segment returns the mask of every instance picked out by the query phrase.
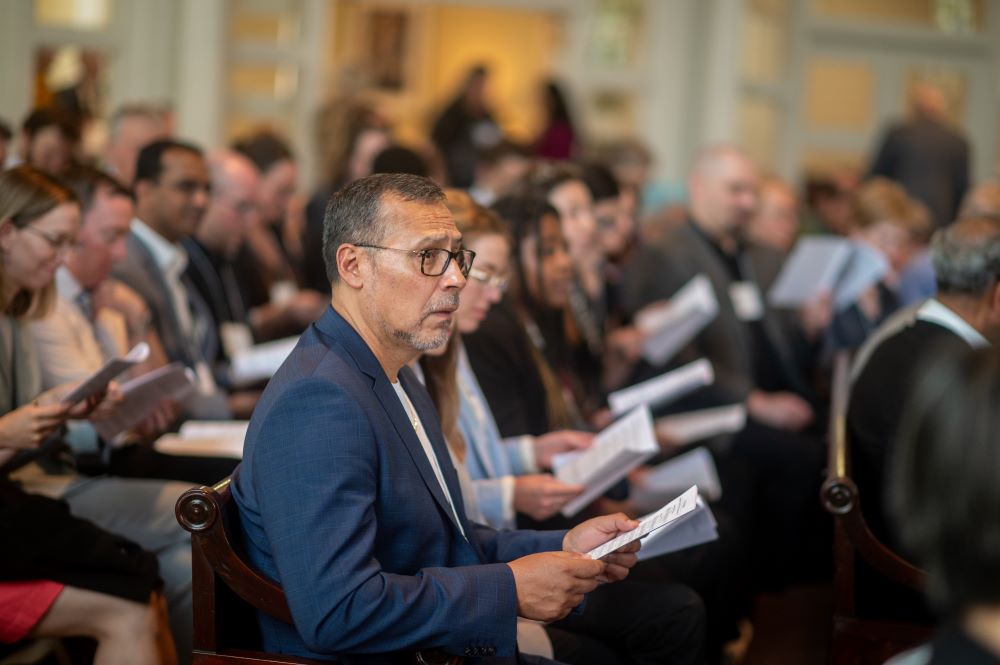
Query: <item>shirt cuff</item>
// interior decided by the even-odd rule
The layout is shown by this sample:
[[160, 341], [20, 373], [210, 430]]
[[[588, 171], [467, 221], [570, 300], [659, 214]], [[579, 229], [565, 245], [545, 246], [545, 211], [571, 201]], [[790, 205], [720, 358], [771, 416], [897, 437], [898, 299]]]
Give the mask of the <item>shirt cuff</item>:
[[520, 449], [523, 467], [525, 474], [537, 474], [540, 470], [536, 461], [534, 444], [535, 438], [529, 435], [519, 436], [518, 444]]
[[505, 525], [511, 525], [510, 528], [514, 528], [516, 518], [514, 504], [514, 499], [516, 480], [515, 476], [503, 476], [500, 481], [502, 518]]

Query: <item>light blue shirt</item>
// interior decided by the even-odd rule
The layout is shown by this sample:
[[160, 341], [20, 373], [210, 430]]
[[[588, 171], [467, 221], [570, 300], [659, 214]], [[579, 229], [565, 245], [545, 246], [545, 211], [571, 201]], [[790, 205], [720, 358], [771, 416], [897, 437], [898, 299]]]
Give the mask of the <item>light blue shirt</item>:
[[459, 424], [460, 430], [467, 443], [465, 466], [473, 482], [478, 506], [487, 523], [495, 528], [515, 528], [514, 494], [515, 476], [539, 471], [534, 460], [533, 437], [528, 436], [505, 439], [501, 438], [497, 425], [469, 361], [463, 345], [458, 350], [457, 374], [460, 402]]

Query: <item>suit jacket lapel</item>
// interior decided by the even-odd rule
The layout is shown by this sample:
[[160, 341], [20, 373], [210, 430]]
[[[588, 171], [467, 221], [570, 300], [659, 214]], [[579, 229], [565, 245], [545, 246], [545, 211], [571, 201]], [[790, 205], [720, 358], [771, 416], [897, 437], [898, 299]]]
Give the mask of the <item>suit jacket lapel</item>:
[[162, 339], [171, 360], [181, 360], [185, 364], [193, 367], [195, 360], [174, 309], [171, 290], [149, 249], [138, 236], [132, 233], [128, 238], [130, 256], [135, 252], [135, 260], [138, 266], [146, 266], [140, 268], [139, 273], [146, 276], [150, 283], [149, 292], [156, 297], [156, 302], [148, 304], [156, 308], [164, 329], [160, 331], [162, 337], [164, 332], [169, 332], [170, 339]]
[[694, 264], [698, 267], [698, 271], [706, 273], [718, 294], [720, 319], [728, 319], [720, 328], [730, 333], [730, 348], [738, 355], [748, 377], [751, 371], [750, 348], [749, 341], [743, 333], [744, 329], [733, 308], [729, 294], [729, 285], [733, 280], [715, 251], [699, 233], [694, 230], [692, 221], [688, 221], [684, 228], [690, 239], [690, 244], [696, 251], [697, 256], [692, 257]]
[[[398, 396], [371, 350], [360, 336], [331, 306], [316, 324], [321, 331], [339, 340], [361, 370], [373, 380], [373, 391], [408, 452], [426, 486], [450, 521], [458, 528], [449, 503], [443, 492], [426, 454]], [[417, 383], [409, 369], [405, 368], [400, 375], [408, 395], [434, 448], [442, 472], [463, 527], [468, 535], [468, 530], [456, 474], [444, 445], [436, 413], [431, 405], [429, 413], [422, 388], [414, 390], [412, 384]]]

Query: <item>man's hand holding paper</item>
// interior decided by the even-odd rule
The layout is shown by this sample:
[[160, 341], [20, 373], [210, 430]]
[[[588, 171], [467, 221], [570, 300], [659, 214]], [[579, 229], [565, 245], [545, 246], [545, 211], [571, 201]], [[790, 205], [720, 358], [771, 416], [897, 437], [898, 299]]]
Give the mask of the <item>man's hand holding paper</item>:
[[[639, 522], [630, 518], [622, 512], [593, 518], [580, 524], [566, 534], [563, 541], [563, 547], [565, 551], [587, 554], [599, 547], [639, 527]], [[601, 558], [608, 565], [599, 581], [606, 582], [613, 582], [625, 579], [629, 571], [638, 561], [636, 554], [640, 548], [638, 539], [633, 539]]]

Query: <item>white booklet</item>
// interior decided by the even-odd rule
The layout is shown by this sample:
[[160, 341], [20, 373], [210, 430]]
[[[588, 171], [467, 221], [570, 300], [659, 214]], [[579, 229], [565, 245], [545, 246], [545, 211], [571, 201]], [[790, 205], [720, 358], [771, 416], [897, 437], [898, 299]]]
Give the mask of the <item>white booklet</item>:
[[150, 350], [148, 344], [140, 342], [123, 357], [110, 359], [98, 370], [80, 384], [63, 398], [62, 403], [67, 406], [71, 406], [92, 396], [106, 389], [110, 381], [132, 367], [145, 361], [149, 356]]
[[241, 460], [249, 421], [186, 421], [176, 433], [165, 434], [157, 439], [153, 446], [161, 453], [178, 455], [195, 456], [230, 457]]
[[714, 372], [710, 362], [706, 359], [700, 359], [684, 366], [629, 387], [612, 392], [608, 397], [609, 406], [613, 415], [620, 415], [640, 405], [658, 406], [678, 399], [697, 389], [711, 384], [714, 380]]
[[595, 437], [591, 446], [585, 450], [556, 455], [553, 460], [553, 469], [556, 478], [565, 483], [585, 485], [585, 490], [566, 504], [562, 510], [562, 514], [570, 518], [593, 501], [640, 464], [659, 452], [659, 447], [654, 436], [652, 418], [648, 407], [641, 406], [609, 426]]
[[669, 302], [652, 306], [640, 312], [635, 321], [637, 328], [648, 335], [643, 345], [643, 358], [653, 365], [661, 365], [667, 361], [717, 317], [719, 305], [710, 281], [703, 273], [693, 278], [670, 298]]
[[679, 445], [686, 445], [721, 434], [737, 432], [745, 427], [748, 411], [743, 403], [698, 410], [661, 417], [655, 420], [655, 429], [658, 436]]
[[784, 264], [768, 295], [769, 304], [779, 307], [798, 307], [814, 299], [824, 292], [832, 295], [835, 311], [841, 311], [852, 305], [864, 291], [875, 284], [888, 271], [888, 263], [880, 253], [866, 245], [843, 237], [825, 236], [807, 236], [800, 239]]
[[672, 458], [650, 469], [631, 484], [629, 499], [638, 511], [649, 511], [676, 496], [686, 488], [693, 485], [697, 487], [700, 494], [710, 501], [720, 498], [722, 494], [721, 482], [711, 454], [706, 448], [700, 447]]
[[117, 435], [144, 420], [163, 399], [182, 400], [195, 391], [195, 378], [193, 372], [179, 363], [173, 363], [149, 372], [122, 384], [123, 401], [117, 405], [108, 417], [93, 421], [94, 428], [103, 439], [110, 441]]
[[298, 342], [299, 337], [290, 337], [256, 345], [237, 353], [231, 358], [230, 375], [233, 385], [245, 385], [270, 379], [290, 354]]
[[[699, 528], [696, 539], [691, 538], [692, 534], [681, 528], [699, 514], [704, 515], [706, 511], [710, 512], [700, 498], [696, 487], [692, 486], [657, 511], [640, 519], [640, 524], [633, 530], [620, 535], [587, 553], [592, 559], [599, 559], [638, 539], [642, 539], [642, 546], [638, 556], [643, 559], [705, 542], [702, 538], [706, 535]], [[643, 555], [643, 551], [647, 548], [648, 543], [656, 553]]]
[[689, 512], [678, 521], [665, 528], [654, 531], [642, 539], [642, 546], [636, 557], [641, 561], [646, 560], [709, 542], [718, 539], [717, 523], [710, 508], [699, 494], [696, 498], [696, 505], [693, 511]]

